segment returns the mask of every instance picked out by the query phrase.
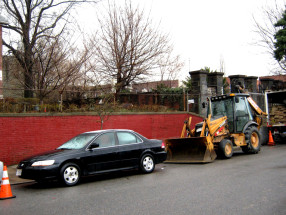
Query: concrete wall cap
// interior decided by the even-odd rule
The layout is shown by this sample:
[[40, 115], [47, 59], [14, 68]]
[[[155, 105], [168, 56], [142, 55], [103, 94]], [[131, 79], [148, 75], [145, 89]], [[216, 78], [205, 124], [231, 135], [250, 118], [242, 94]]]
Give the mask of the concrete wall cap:
[[222, 76], [225, 74], [222, 72], [212, 72], [207, 75], [211, 76]]
[[249, 76], [245, 77], [245, 79], [258, 79], [258, 77], [256, 76]]
[[247, 76], [243, 75], [232, 75], [228, 77], [231, 79], [232, 78], [245, 78]]
[[189, 73], [190, 75], [203, 74], [208, 74], [210, 73], [204, 70], [198, 70], [196, 71], [190, 71]]

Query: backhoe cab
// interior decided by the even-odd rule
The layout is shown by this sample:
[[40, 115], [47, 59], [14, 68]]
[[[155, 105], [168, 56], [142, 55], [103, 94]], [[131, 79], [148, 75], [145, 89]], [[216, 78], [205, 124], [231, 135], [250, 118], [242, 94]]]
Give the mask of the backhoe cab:
[[233, 147], [240, 147], [246, 153], [258, 153], [260, 150], [260, 138], [259, 131], [262, 121], [261, 116], [267, 114], [262, 111], [248, 94], [241, 93], [231, 94], [208, 98], [208, 105], [207, 118], [202, 123], [198, 123], [193, 130], [190, 130], [191, 118], [185, 121], [181, 137], [176, 139], [165, 139], [168, 155], [167, 162], [177, 162], [184, 163], [211, 162], [218, 156], [225, 158], [230, 158], [233, 154]]

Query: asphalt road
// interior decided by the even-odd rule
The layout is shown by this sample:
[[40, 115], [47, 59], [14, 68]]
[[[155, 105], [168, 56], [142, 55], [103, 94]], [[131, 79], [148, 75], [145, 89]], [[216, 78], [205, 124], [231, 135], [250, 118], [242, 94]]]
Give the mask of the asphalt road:
[[183, 214], [193, 215], [200, 214], [222, 215], [226, 214], [277, 215], [286, 215], [286, 144], [272, 147], [264, 146], [259, 154], [249, 156], [237, 151], [230, 160], [216, 160], [212, 163], [206, 164], [159, 164], [153, 173], [147, 175], [139, 174], [135, 171], [129, 171], [84, 178], [78, 186], [66, 188], [54, 183], [43, 185], [35, 183], [28, 183], [10, 186], [16, 198], [0, 201], [0, 215], [53, 214], [111, 214], [119, 215], [134, 214], [174, 214], [178, 215]]

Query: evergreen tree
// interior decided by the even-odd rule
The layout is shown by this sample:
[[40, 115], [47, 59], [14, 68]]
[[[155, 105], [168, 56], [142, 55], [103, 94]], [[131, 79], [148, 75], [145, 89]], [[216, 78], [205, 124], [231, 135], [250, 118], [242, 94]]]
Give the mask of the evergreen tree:
[[274, 53], [274, 58], [279, 62], [283, 60], [284, 59], [285, 61], [286, 53], [286, 9], [283, 14], [281, 19], [277, 21], [277, 22], [274, 26], [280, 29], [275, 33], [274, 37], [275, 39], [274, 46], [275, 46]]

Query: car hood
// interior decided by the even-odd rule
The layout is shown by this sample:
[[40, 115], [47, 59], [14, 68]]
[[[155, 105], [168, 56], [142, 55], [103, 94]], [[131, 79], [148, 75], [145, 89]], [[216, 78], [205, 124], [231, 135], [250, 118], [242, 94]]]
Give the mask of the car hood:
[[33, 156], [31, 156], [23, 160], [24, 161], [32, 161], [30, 162], [43, 160], [58, 159], [56, 158], [66, 156], [69, 155], [74, 154], [79, 150], [62, 149], [57, 149], [53, 150], [37, 154]]

